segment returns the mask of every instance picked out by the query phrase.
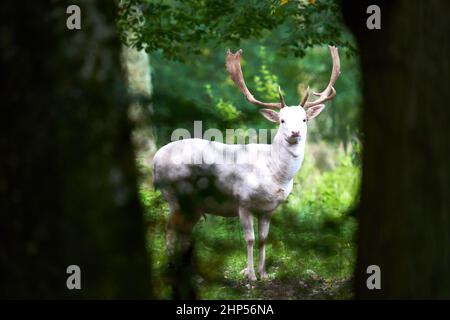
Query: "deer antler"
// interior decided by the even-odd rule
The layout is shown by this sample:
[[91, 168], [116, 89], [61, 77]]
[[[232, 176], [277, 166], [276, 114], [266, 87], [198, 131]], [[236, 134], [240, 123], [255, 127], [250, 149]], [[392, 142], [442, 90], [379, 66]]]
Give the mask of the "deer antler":
[[320, 93], [313, 92], [312, 91], [313, 95], [320, 97], [314, 101], [307, 101], [309, 96], [309, 86], [306, 94], [304, 99], [302, 100], [300, 104], [303, 108], [307, 108], [318, 105], [330, 100], [335, 97], [336, 93], [335, 89], [333, 87], [336, 81], [340, 74], [340, 60], [337, 47], [333, 46], [329, 46], [330, 52], [332, 59], [333, 64], [332, 67], [332, 71], [331, 75], [330, 80], [326, 88]]
[[254, 98], [246, 86], [241, 67], [240, 62], [240, 56], [242, 53], [242, 49], [238, 50], [234, 55], [228, 48], [226, 58], [226, 68], [231, 78], [238, 88], [244, 95], [247, 101], [253, 104], [274, 109], [280, 109], [286, 106], [284, 100], [279, 87], [280, 103], [268, 103], [262, 102]]

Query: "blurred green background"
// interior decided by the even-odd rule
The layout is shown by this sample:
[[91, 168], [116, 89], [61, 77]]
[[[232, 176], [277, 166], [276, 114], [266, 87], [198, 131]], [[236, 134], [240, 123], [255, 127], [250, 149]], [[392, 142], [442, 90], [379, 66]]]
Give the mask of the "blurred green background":
[[[351, 298], [351, 277], [355, 260], [353, 240], [356, 223], [351, 213], [357, 203], [360, 178], [360, 151], [359, 114], [361, 105], [359, 65], [352, 40], [341, 24], [336, 29], [343, 40], [340, 47], [341, 75], [336, 84], [337, 96], [319, 117], [309, 124], [306, 154], [302, 169], [295, 179], [294, 188], [286, 203], [279, 207], [272, 221], [267, 252], [269, 281], [248, 284], [239, 273], [246, 264], [246, 251], [239, 220], [212, 216], [202, 219], [194, 229], [194, 262], [196, 273], [194, 280], [200, 299], [247, 298], [301, 299], [316, 298]], [[226, 129], [275, 128], [259, 114], [257, 107], [247, 102], [228, 77], [224, 66], [226, 49], [236, 50], [243, 48], [242, 66], [247, 85], [252, 93], [261, 101], [278, 101], [277, 86], [281, 86], [288, 105], [297, 105], [309, 84], [314, 92], [322, 90], [328, 82], [331, 70], [331, 60], [325, 39], [305, 45], [301, 50], [286, 51], [281, 39], [285, 39], [287, 34], [292, 35], [289, 25], [282, 24], [260, 33], [255, 37], [235, 43], [228, 41], [200, 41], [186, 43], [186, 48], [161, 45], [158, 50], [148, 49], [149, 35], [142, 31], [134, 44], [150, 51], [148, 63], [152, 87], [144, 127], [151, 127], [156, 149], [169, 142], [173, 129], [186, 128], [193, 134], [193, 122], [200, 119], [204, 130], [218, 127], [224, 134]], [[154, 292], [157, 298], [170, 298], [172, 294], [167, 272], [167, 256], [165, 246], [165, 225], [168, 214], [168, 208], [160, 193], [151, 187], [151, 170], [148, 153], [138, 153], [138, 163], [141, 173], [140, 197], [144, 207], [147, 227], [147, 248], [152, 257]], [[167, 2], [171, 11], [175, 7], [179, 2]], [[334, 1], [324, 1], [330, 6]]]

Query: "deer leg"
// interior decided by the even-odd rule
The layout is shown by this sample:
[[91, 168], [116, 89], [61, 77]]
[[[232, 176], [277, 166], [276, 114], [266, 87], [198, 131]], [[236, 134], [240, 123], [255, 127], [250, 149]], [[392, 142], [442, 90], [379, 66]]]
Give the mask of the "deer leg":
[[270, 220], [270, 216], [268, 215], [262, 215], [259, 219], [259, 258], [258, 271], [260, 275], [261, 279], [267, 279], [268, 277], [265, 268], [265, 248], [268, 235], [269, 231]]
[[166, 245], [168, 253], [169, 256], [173, 256], [175, 247], [176, 237], [176, 233], [175, 224], [173, 220], [175, 220], [174, 216], [178, 214], [174, 212], [170, 214], [169, 219], [166, 226]]
[[175, 251], [180, 252], [186, 251], [189, 246], [190, 242], [190, 235], [193, 228], [200, 218], [200, 214], [186, 214], [180, 211], [171, 211], [168, 222], [166, 228], [166, 244], [169, 256], [173, 256]]
[[247, 246], [247, 268], [241, 271], [251, 282], [256, 280], [253, 263], [253, 246], [254, 240], [253, 217], [252, 213], [247, 210], [240, 208], [239, 213], [240, 220], [243, 227], [244, 234], [244, 238], [246, 242]]
[[191, 264], [191, 260], [193, 253], [193, 247], [191, 241], [191, 231], [201, 215], [191, 215], [187, 214], [182, 211], [171, 211], [167, 225], [166, 239], [168, 251], [168, 262], [167, 275], [173, 291], [173, 297], [176, 299], [183, 299], [196, 297], [192, 285], [191, 280], [195, 272], [195, 267]]

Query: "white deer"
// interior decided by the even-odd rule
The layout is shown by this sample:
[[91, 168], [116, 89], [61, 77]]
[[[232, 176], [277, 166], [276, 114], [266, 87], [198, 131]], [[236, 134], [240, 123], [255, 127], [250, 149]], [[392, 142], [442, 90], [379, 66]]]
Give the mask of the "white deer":
[[[233, 54], [228, 50], [226, 58], [226, 68], [231, 78], [249, 102], [266, 108], [259, 110], [267, 120], [280, 124], [271, 144], [256, 144], [234, 145], [199, 139], [186, 139], [172, 142], [164, 146], [156, 153], [153, 161], [154, 169], [154, 185], [160, 189], [170, 208], [170, 214], [167, 226], [166, 240], [169, 253], [173, 253], [174, 247], [186, 239], [201, 216], [205, 213], [228, 217], [239, 217], [242, 225], [247, 246], [247, 266], [242, 272], [251, 281], [256, 280], [253, 262], [253, 246], [255, 238], [253, 224], [254, 215], [259, 219], [259, 260], [258, 271], [261, 279], [267, 278], [265, 267], [265, 246], [268, 235], [271, 216], [280, 203], [286, 199], [292, 190], [294, 177], [300, 168], [304, 157], [308, 121], [316, 117], [326, 107], [323, 103], [333, 98], [337, 94], [333, 86], [340, 73], [340, 62], [337, 47], [329, 46], [333, 64], [330, 80], [324, 91], [313, 94], [319, 97], [314, 101], [308, 101], [309, 87], [303, 99], [298, 106], [286, 106], [279, 87], [280, 103], [266, 103], [256, 100], [245, 84], [240, 63], [241, 50]], [[272, 109], [279, 109], [278, 113]]]

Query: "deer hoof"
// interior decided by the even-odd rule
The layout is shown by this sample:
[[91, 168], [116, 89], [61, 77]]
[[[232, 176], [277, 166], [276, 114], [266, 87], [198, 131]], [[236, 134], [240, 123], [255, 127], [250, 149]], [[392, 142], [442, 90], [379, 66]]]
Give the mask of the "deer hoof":
[[256, 281], [257, 279], [254, 271], [253, 270], [249, 271], [248, 270], [246, 267], [245, 269], [243, 269], [240, 273], [244, 275], [249, 281]]

